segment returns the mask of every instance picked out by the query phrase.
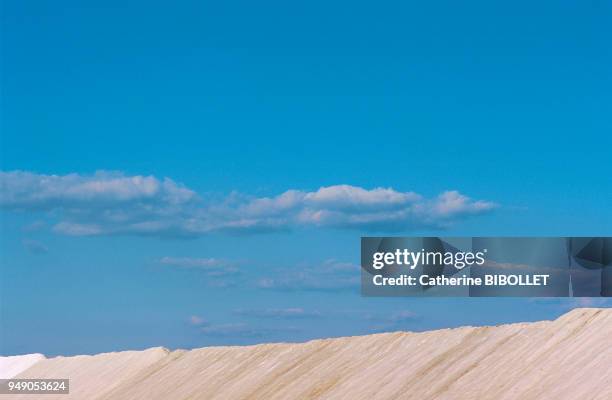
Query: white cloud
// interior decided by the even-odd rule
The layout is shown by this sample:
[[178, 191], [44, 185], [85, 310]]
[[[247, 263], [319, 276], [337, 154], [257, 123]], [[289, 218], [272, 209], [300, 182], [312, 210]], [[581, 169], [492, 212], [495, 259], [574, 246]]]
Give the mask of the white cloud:
[[415, 325], [418, 322], [423, 318], [417, 314], [409, 310], [400, 310], [388, 313], [381, 313], [371, 314], [364, 316], [364, 319], [369, 320], [372, 324], [369, 328], [374, 332], [382, 332], [406, 330], [411, 330]]
[[43, 254], [48, 252], [49, 250], [47, 246], [40, 242], [35, 240], [27, 239], [22, 240], [22, 244], [26, 250], [33, 254]]
[[361, 309], [343, 310], [332, 311], [327, 315], [328, 317], [355, 320], [367, 323], [367, 330], [363, 333], [372, 333], [398, 331], [413, 330], [423, 320], [422, 316], [413, 311], [404, 309], [396, 310], [387, 310], [385, 306], [377, 310], [365, 310]]
[[247, 317], [279, 319], [293, 319], [314, 318], [321, 317], [321, 313], [317, 311], [308, 311], [298, 307], [293, 308], [271, 309], [272, 308], [264, 309], [238, 309], [233, 312], [236, 315]]
[[195, 326], [202, 326], [207, 325], [207, 321], [203, 318], [199, 316], [195, 315], [193, 315], [189, 317], [188, 321], [190, 325]]
[[97, 205], [111, 206], [139, 202], [144, 206], [148, 203], [183, 204], [192, 200], [196, 197], [194, 192], [178, 184], [167, 178], [160, 180], [152, 176], [126, 176], [122, 173], [101, 171], [89, 176], [75, 174], [61, 175], [44, 175], [21, 171], [0, 172], [0, 185], [3, 194], [0, 200], [0, 205], [7, 208], [26, 209], [50, 209]]
[[391, 322], [398, 323], [410, 321], [413, 321], [418, 318], [417, 314], [411, 311], [407, 310], [403, 310], [392, 313], [387, 319]]
[[440, 217], [459, 214], [476, 214], [490, 210], [495, 207], [495, 204], [485, 201], [474, 201], [457, 191], [446, 191], [438, 196], [436, 200], [433, 203], [432, 208], [433, 214]]
[[63, 234], [71, 236], [88, 236], [99, 235], [105, 233], [102, 227], [95, 224], [85, 224], [62, 221], [56, 224], [53, 228], [54, 232]]
[[542, 305], [555, 307], [561, 311], [566, 312], [575, 308], [604, 307], [612, 307], [612, 298], [598, 297], [568, 297], [566, 298], [531, 298], [528, 300], [532, 303]]
[[201, 333], [207, 336], [238, 337], [247, 338], [260, 337], [286, 332], [295, 332], [300, 331], [294, 327], [279, 327], [269, 328], [253, 327], [245, 323], [237, 322], [238, 323], [233, 323], [211, 324], [200, 328]]
[[39, 220], [26, 225], [22, 229], [23, 232], [31, 233], [43, 230], [46, 226], [46, 222]]
[[215, 258], [170, 257], [164, 257], [158, 260], [159, 264], [173, 268], [193, 271], [194, 273], [203, 278], [203, 282], [206, 286], [221, 288], [234, 286], [243, 280], [242, 275], [237, 263]]
[[201, 332], [207, 335], [214, 336], [220, 335], [221, 336], [256, 336], [256, 332], [245, 323], [228, 323], [224, 324], [220, 324], [207, 326], [201, 328]]
[[180, 257], [164, 257], [158, 261], [162, 264], [176, 267], [189, 268], [215, 269], [219, 268], [228, 267], [232, 265], [224, 260], [213, 258], [202, 258]]
[[54, 220], [53, 232], [78, 236], [120, 234], [168, 236], [198, 236], [216, 232], [256, 232], [297, 228], [307, 226], [355, 229], [371, 232], [407, 231], [421, 227], [441, 227], [461, 218], [490, 211], [495, 207], [495, 203], [470, 198], [456, 191], [445, 192], [434, 198], [426, 198], [414, 192], [403, 192], [388, 188], [367, 189], [348, 185], [324, 186], [314, 191], [288, 190], [273, 197], [253, 197], [234, 193], [223, 199], [203, 198], [190, 189], [167, 178], [160, 179], [152, 176], [130, 176], [117, 172], [98, 172], [92, 175], [69, 174], [65, 175], [47, 175], [18, 171], [0, 172], [0, 207], [12, 211], [39, 212]]
[[257, 286], [262, 289], [296, 291], [294, 290], [307, 291], [328, 291], [351, 290], [358, 290], [360, 279], [359, 271], [360, 267], [355, 264], [339, 262], [335, 260], [328, 260], [318, 265], [312, 266], [307, 265], [294, 268], [287, 268], [279, 270], [275, 276], [270, 276], [262, 278], [257, 282]]
[[348, 185], [335, 185], [337, 186], [323, 187], [315, 192], [305, 193], [304, 198], [306, 204], [314, 208], [336, 209], [343, 210], [352, 208], [357, 209], [373, 208], [374, 209], [390, 209], [403, 206], [421, 200], [421, 196], [413, 192], [398, 192], [390, 188], [377, 188], [370, 190]]
[[248, 338], [262, 337], [275, 334], [300, 331], [295, 327], [290, 326], [276, 327], [266, 327], [252, 326], [246, 323], [242, 322], [213, 323], [198, 315], [191, 315], [187, 320], [188, 325], [192, 326], [205, 336], [215, 337]]

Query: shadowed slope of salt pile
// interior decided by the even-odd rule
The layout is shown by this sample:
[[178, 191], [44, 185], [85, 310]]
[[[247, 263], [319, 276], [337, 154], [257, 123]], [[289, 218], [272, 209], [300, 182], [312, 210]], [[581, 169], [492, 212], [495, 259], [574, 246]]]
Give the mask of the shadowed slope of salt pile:
[[45, 358], [43, 354], [28, 354], [26, 355], [12, 356], [4, 357], [0, 357], [0, 379], [8, 379], [13, 377], [32, 366], [32, 365]]
[[[125, 352], [92, 356], [86, 358], [72, 357], [43, 360], [24, 372], [19, 377], [71, 377], [71, 395], [57, 398], [110, 400], [159, 399], [400, 399], [585, 399], [606, 400], [612, 397], [612, 309], [577, 309], [554, 321], [514, 324], [495, 327], [467, 327], [419, 333], [401, 332], [321, 340], [298, 344], [269, 344], [239, 347], [214, 347], [158, 354], [144, 362], [136, 356], [147, 352], [136, 352], [130, 357], [124, 356]], [[97, 390], [90, 390], [89, 385], [98, 385]], [[77, 393], [77, 387], [89, 389]]]

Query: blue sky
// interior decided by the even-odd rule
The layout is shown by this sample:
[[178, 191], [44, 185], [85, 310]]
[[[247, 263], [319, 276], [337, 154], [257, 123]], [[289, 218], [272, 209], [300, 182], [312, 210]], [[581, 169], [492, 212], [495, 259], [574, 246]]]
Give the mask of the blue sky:
[[422, 330], [440, 327], [552, 318], [580, 303], [574, 301], [513, 299], [361, 299], [354, 283], [360, 236], [369, 234], [444, 235], [610, 235], [612, 194], [610, 151], [612, 72], [610, 4], [603, 2], [430, 2], [337, 3], [237, 2], [179, 2], [172, 5], [150, 2], [32, 2], [4, 1], [2, 16], [2, 131], [1, 343], [1, 353], [75, 354], [162, 345], [172, 347], [288, 341], [398, 329]]

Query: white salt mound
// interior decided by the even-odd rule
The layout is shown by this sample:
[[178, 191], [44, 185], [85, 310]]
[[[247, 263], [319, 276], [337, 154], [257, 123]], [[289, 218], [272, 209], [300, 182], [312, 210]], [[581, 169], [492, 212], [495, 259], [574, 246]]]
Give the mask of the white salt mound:
[[[612, 309], [576, 309], [553, 321], [514, 324], [491, 327], [466, 327], [418, 333], [400, 332], [312, 341], [298, 344], [265, 344], [253, 346], [215, 347], [170, 352], [160, 348], [137, 352], [106, 353], [93, 356], [60, 357], [41, 360], [19, 374], [19, 378], [70, 378], [71, 395], [45, 395], [44, 399], [146, 400], [229, 399], [330, 399], [373, 400], [379, 399], [458, 400], [488, 399], [555, 400], [612, 400]], [[37, 398], [33, 396], [9, 396], [1, 398]]]

